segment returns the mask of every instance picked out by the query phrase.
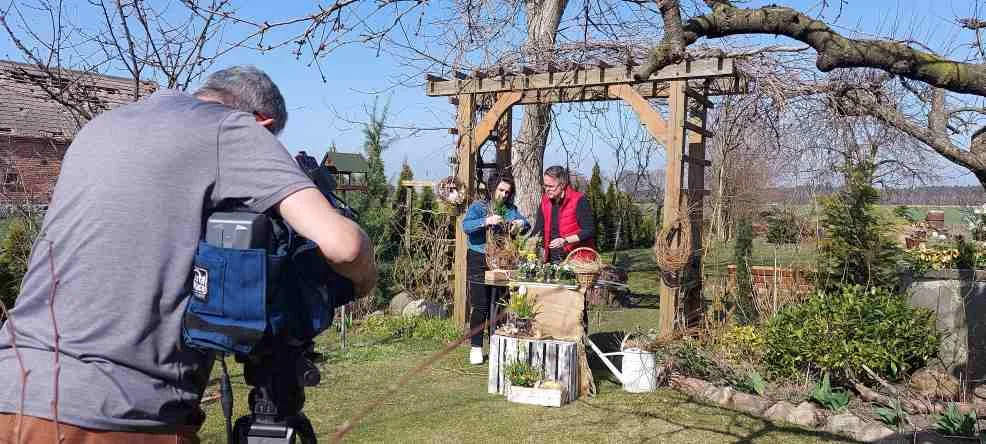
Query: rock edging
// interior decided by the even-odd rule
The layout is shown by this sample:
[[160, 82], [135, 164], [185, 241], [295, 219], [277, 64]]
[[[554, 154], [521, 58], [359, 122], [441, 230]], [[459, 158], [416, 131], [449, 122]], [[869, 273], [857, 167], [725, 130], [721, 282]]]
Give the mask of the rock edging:
[[765, 397], [739, 392], [731, 387], [719, 387], [700, 379], [677, 375], [670, 377], [670, 386], [695, 398], [730, 409], [739, 411], [772, 421], [782, 421], [847, 437], [854, 440], [866, 442], [880, 441], [894, 436], [896, 432], [882, 424], [873, 422], [869, 423], [850, 413], [832, 414], [826, 410], [817, 407], [814, 403], [807, 401], [795, 405], [787, 401], [773, 401]]

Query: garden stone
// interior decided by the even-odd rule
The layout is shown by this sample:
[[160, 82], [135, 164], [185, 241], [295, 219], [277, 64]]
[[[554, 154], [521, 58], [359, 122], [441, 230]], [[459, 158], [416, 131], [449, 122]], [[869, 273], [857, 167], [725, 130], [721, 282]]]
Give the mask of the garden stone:
[[986, 307], [986, 271], [958, 270], [933, 270], [916, 277], [907, 273], [902, 274], [904, 286], [912, 306], [928, 308], [936, 313], [936, 327], [944, 333], [938, 353], [948, 373], [953, 373], [959, 368], [967, 373], [967, 380], [972, 381], [986, 379], [986, 336], [979, 334], [986, 326], [986, 317], [982, 316]]
[[860, 441], [867, 442], [879, 442], [883, 443], [900, 442], [907, 442], [910, 435], [897, 437], [899, 439], [895, 439], [896, 432], [882, 424], [878, 423], [871, 423], [866, 425], [860, 430], [858, 434], [854, 435], [854, 438]]
[[405, 307], [412, 301], [411, 294], [405, 291], [402, 291], [393, 297], [390, 302], [388, 310], [390, 314], [395, 315], [401, 315]]
[[796, 407], [788, 401], [780, 401], [767, 409], [764, 415], [766, 418], [774, 421], [787, 421], [788, 417], [794, 409]]
[[866, 424], [858, 417], [850, 413], [842, 413], [829, 417], [825, 426], [824, 429], [829, 432], [839, 434], [843, 434], [855, 437]]
[[772, 405], [770, 400], [760, 396], [739, 392], [735, 392], [732, 397], [732, 408], [750, 414], [759, 415], [765, 412]]
[[790, 412], [786, 420], [791, 423], [807, 427], [814, 427], [818, 422], [818, 409], [812, 402], [805, 401], [800, 404]]
[[404, 307], [402, 315], [406, 317], [412, 317], [419, 316], [441, 318], [447, 317], [447, 311], [443, 305], [421, 299], [421, 300], [412, 301]]
[[672, 386], [692, 396], [701, 396], [710, 390], [713, 386], [705, 381], [700, 379], [688, 377], [674, 377], [671, 381]]
[[367, 319], [368, 318], [376, 316], [383, 316], [387, 313], [381, 310], [377, 310], [367, 315]]
[[718, 387], [712, 386], [703, 393], [704, 398], [721, 406], [729, 406], [736, 391], [729, 387]]
[[919, 370], [913, 374], [910, 381], [910, 385], [912, 389], [922, 396], [929, 398], [947, 401], [956, 399], [959, 393], [960, 387], [958, 379], [939, 368], [928, 367]]

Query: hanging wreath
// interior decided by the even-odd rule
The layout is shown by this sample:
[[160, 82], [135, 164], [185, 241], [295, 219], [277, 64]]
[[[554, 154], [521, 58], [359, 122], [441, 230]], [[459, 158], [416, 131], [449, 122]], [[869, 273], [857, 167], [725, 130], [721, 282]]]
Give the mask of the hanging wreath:
[[436, 183], [435, 188], [436, 195], [441, 201], [451, 205], [461, 205], [465, 199], [465, 194], [462, 183], [454, 176], [449, 176], [442, 179]]
[[672, 287], [680, 286], [680, 275], [692, 258], [691, 243], [691, 233], [687, 213], [675, 212], [670, 219], [670, 223], [662, 227], [657, 236], [654, 247], [655, 259], [661, 274], [662, 280], [667, 286]]

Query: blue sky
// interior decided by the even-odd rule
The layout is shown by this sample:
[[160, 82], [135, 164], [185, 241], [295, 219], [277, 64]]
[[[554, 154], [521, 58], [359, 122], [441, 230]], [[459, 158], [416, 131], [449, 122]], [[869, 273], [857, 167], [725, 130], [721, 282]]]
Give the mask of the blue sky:
[[[402, 87], [389, 89], [392, 80], [403, 73], [394, 57], [364, 46], [347, 46], [334, 51], [320, 61], [327, 80], [324, 84], [317, 69], [306, 66], [306, 60], [298, 61], [285, 49], [265, 54], [245, 50], [229, 53], [219, 65], [254, 64], [267, 71], [279, 85], [288, 103], [290, 118], [281, 140], [293, 151], [304, 149], [320, 157], [334, 141], [342, 151], [360, 151], [362, 140], [360, 127], [344, 120], [363, 120], [374, 99], [373, 91], [388, 90], [381, 97], [390, 100], [390, 123], [398, 126], [448, 127], [454, 124], [453, 108], [445, 98], [430, 98], [425, 95], [422, 87]], [[975, 0], [948, 0], [935, 2], [898, 0], [850, 0], [839, 16], [837, 29], [847, 33], [853, 30], [885, 35], [893, 31], [895, 21], [901, 29], [917, 29], [916, 39], [940, 50], [955, 37], [954, 18], [971, 15]], [[406, 158], [419, 178], [438, 178], [449, 174], [447, 159], [452, 153], [454, 138], [445, 131], [431, 131], [396, 140], [385, 156], [389, 176], [394, 177]], [[563, 107], [555, 107], [559, 117], [559, 129], [552, 132], [545, 163], [565, 162], [565, 148], [579, 147], [580, 156], [571, 162], [579, 169], [589, 173], [593, 160], [598, 160], [606, 173], [614, 167], [604, 140], [598, 135], [587, 132], [578, 122], [579, 116]], [[241, 12], [252, 17], [285, 17], [308, 11], [312, 3], [296, 1], [265, 2], [248, 2]], [[770, 3], [779, 3], [805, 10], [816, 8], [820, 1], [753, 1], [746, 5], [755, 6]], [[23, 60], [7, 38], [3, 38], [0, 52], [6, 59]], [[606, 115], [628, 111], [612, 105]], [[955, 177], [953, 181], [975, 183], [970, 177]], [[824, 15], [829, 18], [835, 17], [837, 10], [830, 7]], [[519, 122], [521, 113], [517, 108], [514, 122]], [[85, 23], [85, 12], [76, 19]], [[569, 8], [570, 15], [576, 8], [574, 2]], [[655, 167], [664, 161], [659, 158]]]

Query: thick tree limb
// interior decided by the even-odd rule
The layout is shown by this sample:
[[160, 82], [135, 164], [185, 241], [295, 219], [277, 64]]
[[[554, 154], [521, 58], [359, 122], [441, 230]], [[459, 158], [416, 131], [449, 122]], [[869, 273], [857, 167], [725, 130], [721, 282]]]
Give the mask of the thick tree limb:
[[903, 43], [887, 40], [846, 38], [824, 23], [789, 7], [771, 6], [753, 9], [739, 8], [724, 0], [704, 0], [713, 11], [681, 23], [679, 0], [663, 0], [660, 4], [666, 35], [653, 50], [649, 61], [637, 74], [637, 78], [646, 78], [658, 69], [685, 58], [684, 48], [702, 38], [715, 38], [736, 35], [769, 34], [786, 36], [807, 44], [818, 53], [816, 65], [823, 73], [839, 68], [875, 68], [951, 91], [986, 96], [986, 65], [953, 61], [928, 52], [917, 50]]

